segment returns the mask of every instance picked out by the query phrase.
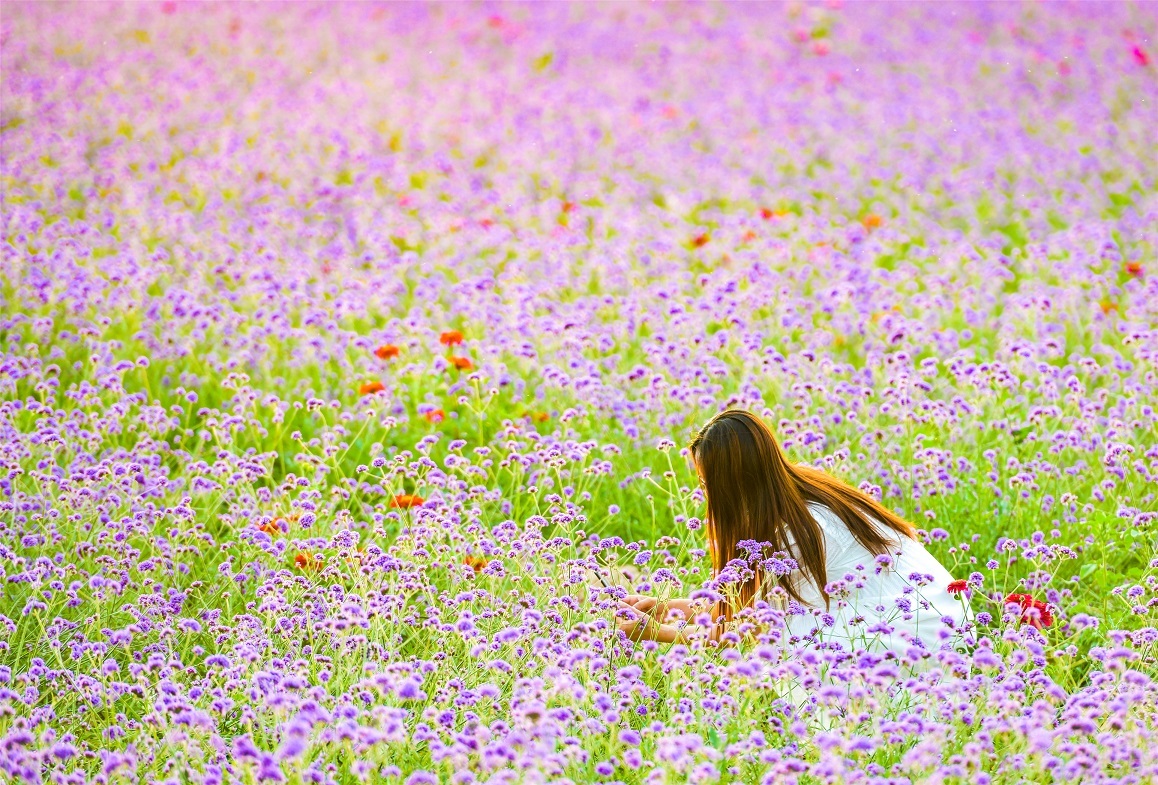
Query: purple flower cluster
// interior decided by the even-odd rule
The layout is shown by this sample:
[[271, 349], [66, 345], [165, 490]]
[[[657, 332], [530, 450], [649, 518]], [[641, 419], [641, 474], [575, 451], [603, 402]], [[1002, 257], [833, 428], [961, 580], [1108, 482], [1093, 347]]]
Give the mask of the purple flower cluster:
[[[1158, 236], [1156, 16], [1133, 4], [828, 3], [689, 5], [6, 3], [0, 31], [0, 780], [26, 783], [667, 782], [1147, 782], [1158, 778]], [[766, 418], [792, 458], [835, 473], [914, 522], [975, 612], [963, 646], [912, 646], [900, 654], [825, 642], [836, 607], [886, 562], [832, 580], [832, 610], [760, 601], [739, 612], [719, 642], [633, 643], [616, 628], [618, 601], [631, 592], [692, 599], [691, 629], [712, 627], [711, 607], [754, 574], [790, 577], [797, 563], [751, 540], [716, 574], [705, 544], [704, 497], [682, 444], [723, 406], [744, 406]], [[784, 634], [784, 614], [813, 614], [817, 635], [804, 642]], [[912, 615], [927, 577], [916, 574], [894, 613]]]

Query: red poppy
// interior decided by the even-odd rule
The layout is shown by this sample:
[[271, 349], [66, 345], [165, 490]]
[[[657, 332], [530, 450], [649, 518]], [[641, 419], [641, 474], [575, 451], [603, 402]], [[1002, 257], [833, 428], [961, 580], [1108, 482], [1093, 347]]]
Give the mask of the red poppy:
[[481, 556], [467, 555], [463, 561], [464, 564], [472, 568], [476, 574], [478, 573], [487, 566], [489, 562], [486, 558]]
[[569, 213], [573, 211], [575, 207], [574, 203], [570, 201], [565, 201], [562, 205], [562, 213]]
[[374, 354], [379, 358], [384, 360], [394, 358], [400, 356], [400, 349], [398, 346], [391, 344], [385, 344], [375, 349]]
[[691, 242], [694, 247], [700, 248], [707, 244], [711, 238], [709, 233], [703, 233], [693, 237]]
[[1130, 262], [1125, 265], [1125, 270], [1129, 275], [1137, 277], [1142, 277], [1143, 269], [1141, 262], [1136, 261], [1134, 262]]
[[421, 506], [425, 500], [420, 496], [416, 494], [400, 494], [394, 496], [391, 501], [389, 507], [399, 509], [408, 509], [412, 507]]
[[294, 558], [294, 564], [298, 569], [307, 570], [317, 570], [323, 565], [320, 557], [312, 555], [306, 551], [299, 551]]
[[766, 220], [770, 220], [774, 215], [774, 211], [769, 208], [761, 208], [759, 212], [762, 219]]
[[375, 394], [383, 391], [385, 388], [382, 382], [377, 381], [363, 383], [359, 388], [359, 394], [363, 396]]
[[464, 340], [463, 334], [459, 331], [455, 330], [441, 332], [439, 339], [441, 344], [451, 346], [462, 344]]
[[1037, 600], [1028, 594], [1011, 593], [1004, 600], [1006, 605], [1015, 604], [1020, 606], [1022, 614], [1019, 620], [1023, 623], [1028, 623], [1038, 629], [1051, 626], [1053, 620], [1052, 615], [1047, 604]]
[[445, 413], [440, 409], [436, 409], [425, 413], [424, 417], [428, 422], [436, 424], [442, 422], [445, 418]]
[[948, 585], [947, 590], [950, 593], [955, 595], [964, 592], [969, 588], [966, 580], [954, 580]]
[[469, 371], [473, 369], [473, 362], [468, 358], [455, 356], [450, 358], [451, 363], [458, 371]]

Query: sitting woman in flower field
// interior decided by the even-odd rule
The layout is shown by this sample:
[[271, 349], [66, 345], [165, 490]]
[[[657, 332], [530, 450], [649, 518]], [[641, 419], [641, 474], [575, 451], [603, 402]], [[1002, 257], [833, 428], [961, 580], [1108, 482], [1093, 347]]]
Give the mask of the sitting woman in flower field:
[[[730, 570], [742, 579], [730, 596], [718, 601], [709, 620], [700, 617], [701, 624], [688, 624], [704, 606], [689, 598], [661, 602], [653, 597], [629, 595], [620, 606], [620, 628], [633, 638], [675, 643], [703, 633], [720, 640], [743, 607], [771, 607], [786, 611], [784, 644], [837, 643], [847, 650], [861, 649], [891, 650], [903, 656], [912, 645], [934, 650], [947, 643], [957, 645], [969, 614], [961, 581], [957, 582], [917, 539], [914, 527], [867, 495], [817, 469], [789, 463], [768, 428], [758, 417], [741, 410], [728, 410], [714, 417], [691, 442], [690, 451], [707, 498], [706, 529], [714, 571], [718, 579]], [[767, 550], [779, 553], [783, 558], [763, 558]]]

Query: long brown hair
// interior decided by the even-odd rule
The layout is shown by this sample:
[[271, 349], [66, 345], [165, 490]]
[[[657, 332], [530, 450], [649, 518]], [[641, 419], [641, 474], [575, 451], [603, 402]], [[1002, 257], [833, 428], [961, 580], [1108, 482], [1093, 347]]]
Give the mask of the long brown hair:
[[[915, 527], [867, 495], [820, 470], [789, 463], [768, 427], [758, 417], [744, 410], [732, 409], [719, 413], [700, 430], [689, 446], [702, 478], [707, 499], [707, 530], [714, 572], [717, 576], [728, 562], [740, 556], [738, 544], [745, 540], [770, 543], [776, 551], [789, 551], [789, 533], [796, 544], [790, 550], [804, 580], [815, 585], [827, 605], [824, 533], [806, 505], [810, 502], [825, 505], [847, 526], [850, 532], [865, 549], [877, 556], [885, 553], [896, 543], [871, 522], [870, 516], [897, 533], [915, 539]], [[722, 601], [722, 616], [730, 621], [734, 612], [750, 603], [763, 580], [775, 580], [794, 601], [802, 602], [795, 576], [765, 576], [757, 565], [751, 578], [741, 585], [735, 602]]]

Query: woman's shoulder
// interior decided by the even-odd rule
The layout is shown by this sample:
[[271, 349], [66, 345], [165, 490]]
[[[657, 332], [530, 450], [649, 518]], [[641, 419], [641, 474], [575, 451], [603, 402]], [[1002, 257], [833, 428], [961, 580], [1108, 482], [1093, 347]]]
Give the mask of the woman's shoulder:
[[833, 540], [842, 541], [852, 536], [846, 524], [830, 507], [819, 502], [809, 502], [807, 506], [810, 512], [822, 530], [826, 540]]

